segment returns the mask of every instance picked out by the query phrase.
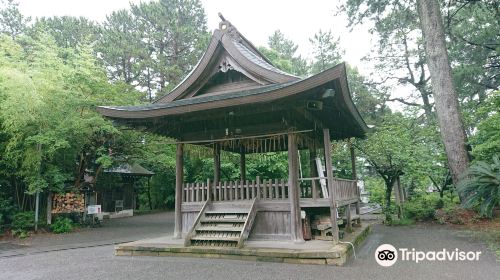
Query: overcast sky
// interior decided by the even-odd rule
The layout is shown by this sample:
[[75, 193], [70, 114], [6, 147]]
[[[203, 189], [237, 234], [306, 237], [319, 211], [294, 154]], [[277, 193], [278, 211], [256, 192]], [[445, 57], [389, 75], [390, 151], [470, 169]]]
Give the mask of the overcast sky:
[[[368, 32], [366, 26], [355, 28], [351, 33], [346, 27], [347, 22], [345, 16], [334, 16], [339, 1], [325, 0], [291, 1], [280, 0], [202, 0], [208, 19], [208, 28], [212, 30], [218, 27], [219, 19], [218, 12], [222, 13], [226, 19], [232, 22], [244, 36], [258, 46], [265, 46], [269, 35], [278, 28], [289, 38], [299, 45], [299, 53], [308, 58], [312, 58], [309, 40], [318, 30], [332, 30], [335, 36], [341, 36], [341, 46], [345, 51], [345, 60], [349, 63], [357, 66], [363, 74], [369, 75], [370, 69], [360, 61], [363, 56], [367, 55], [372, 47], [371, 36]], [[113, 11], [129, 7], [129, 2], [137, 3], [141, 0], [18, 0], [20, 12], [33, 18], [68, 15], [73, 16], [82, 16], [100, 22], [104, 21], [107, 15]]]

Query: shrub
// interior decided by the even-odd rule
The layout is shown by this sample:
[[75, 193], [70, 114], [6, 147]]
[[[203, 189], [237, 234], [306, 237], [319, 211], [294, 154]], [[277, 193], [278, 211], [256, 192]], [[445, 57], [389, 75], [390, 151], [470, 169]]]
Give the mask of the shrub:
[[436, 194], [424, 194], [422, 195], [413, 197], [408, 201], [404, 205], [404, 212], [406, 217], [422, 221], [434, 219], [435, 215], [435, 209], [442, 207], [443, 203]]
[[29, 236], [29, 231], [33, 229], [35, 224], [34, 212], [30, 211], [28, 212], [20, 212], [14, 215], [12, 225], [12, 229], [13, 235], [18, 236], [21, 238], [25, 238], [25, 237]]
[[72, 220], [66, 217], [58, 217], [55, 222], [51, 225], [51, 229], [53, 232], [58, 234], [63, 233], [71, 232], [73, 229], [73, 224]]
[[493, 209], [500, 204], [500, 160], [497, 154], [493, 159], [493, 163], [489, 164], [485, 162], [478, 162], [471, 166], [467, 171], [464, 178], [459, 183], [457, 188], [459, 192], [463, 194], [464, 200], [464, 207], [471, 208], [478, 208], [481, 215], [492, 218], [493, 214]]
[[472, 224], [478, 222], [479, 215], [475, 212], [471, 210], [460, 208], [462, 207], [455, 207], [453, 208], [441, 209], [437, 210], [435, 215], [437, 220], [440, 224], [444, 224], [448, 223], [461, 225], [466, 224]]
[[16, 212], [16, 207], [13, 203], [11, 199], [4, 199], [0, 197], [0, 225], [7, 224], [11, 223], [13, 219]]
[[30, 211], [26, 212], [20, 212], [14, 215], [12, 224], [12, 228], [15, 230], [30, 230], [34, 228], [35, 223], [34, 212]]

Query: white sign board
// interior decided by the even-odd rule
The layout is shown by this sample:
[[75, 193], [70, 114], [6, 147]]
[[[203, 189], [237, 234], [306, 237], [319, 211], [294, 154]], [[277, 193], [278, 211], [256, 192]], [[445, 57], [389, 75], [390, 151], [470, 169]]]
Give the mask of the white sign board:
[[96, 214], [101, 213], [101, 205], [88, 205], [87, 209], [87, 213], [90, 214]]

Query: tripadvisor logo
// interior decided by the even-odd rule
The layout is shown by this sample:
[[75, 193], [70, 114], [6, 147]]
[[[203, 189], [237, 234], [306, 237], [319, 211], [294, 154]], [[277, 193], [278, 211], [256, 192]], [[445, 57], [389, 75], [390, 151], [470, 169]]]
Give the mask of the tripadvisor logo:
[[386, 267], [394, 265], [399, 258], [402, 261], [408, 261], [418, 263], [424, 261], [478, 261], [482, 252], [480, 251], [462, 251], [457, 248], [454, 250], [443, 249], [439, 251], [418, 251], [413, 248], [411, 250], [407, 248], [402, 248], [396, 249], [393, 245], [387, 244], [382, 244], [375, 250], [375, 259], [379, 265]]

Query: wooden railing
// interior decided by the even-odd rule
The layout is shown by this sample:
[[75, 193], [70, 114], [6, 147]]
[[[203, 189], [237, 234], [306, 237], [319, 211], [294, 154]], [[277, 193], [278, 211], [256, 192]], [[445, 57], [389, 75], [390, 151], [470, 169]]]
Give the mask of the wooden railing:
[[357, 186], [357, 182], [354, 180], [350, 180], [338, 178], [334, 178], [333, 181], [333, 185], [334, 197], [336, 201], [352, 200], [359, 199], [359, 190]]
[[[300, 198], [310, 198], [315, 199], [322, 198], [326, 198], [330, 197], [330, 191], [327, 186], [322, 188], [321, 182], [327, 185], [326, 177], [318, 177], [314, 178], [300, 178]], [[338, 178], [333, 178], [333, 188], [334, 198], [337, 200], [350, 200], [355, 199], [359, 197], [359, 192], [356, 181]]]
[[208, 198], [208, 194], [210, 187], [210, 181], [205, 182], [207, 183], [187, 183], [183, 184], [183, 192], [182, 199], [183, 197], [183, 202], [203, 202], [207, 200]]
[[[183, 202], [203, 202], [207, 200], [210, 192], [210, 200], [215, 201], [227, 201], [250, 200], [254, 199], [261, 200], [284, 200], [289, 198], [288, 181], [283, 179], [267, 179], [261, 180], [258, 176], [255, 180], [218, 182], [218, 184], [214, 184], [209, 181], [202, 183], [187, 183], [183, 184]], [[300, 197], [314, 199], [323, 198], [327, 198], [331, 192], [326, 186], [326, 191], [322, 191], [321, 184], [321, 180], [325, 180], [325, 178], [302, 178], [299, 183], [300, 187]], [[337, 200], [351, 200], [359, 197], [359, 192], [355, 181], [337, 178], [334, 178], [333, 185], [334, 198]]]
[[279, 200], [288, 199], [288, 184], [287, 180], [279, 179], [267, 179], [261, 180], [258, 176], [256, 180], [219, 182], [218, 184], [214, 184], [207, 181], [207, 183], [185, 183], [183, 186], [183, 202], [202, 202], [208, 200], [208, 193], [211, 193], [210, 199], [213, 201], [225, 201], [248, 200], [256, 199], [261, 200]]

